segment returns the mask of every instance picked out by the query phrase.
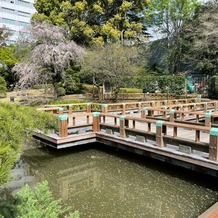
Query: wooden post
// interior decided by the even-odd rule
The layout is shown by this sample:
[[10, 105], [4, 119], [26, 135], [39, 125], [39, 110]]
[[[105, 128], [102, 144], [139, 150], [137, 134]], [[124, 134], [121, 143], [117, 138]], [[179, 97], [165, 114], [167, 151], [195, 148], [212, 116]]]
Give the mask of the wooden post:
[[175, 115], [175, 111], [176, 110], [172, 109], [170, 111], [170, 122], [174, 122], [176, 114]]
[[164, 100], [163, 104], [166, 105], [167, 105], [167, 100]]
[[86, 109], [87, 113], [91, 113], [91, 107], [92, 103], [87, 103], [87, 108]]
[[138, 107], [138, 113], [142, 112], [141, 111], [141, 102], [139, 102], [137, 103]]
[[155, 107], [155, 101], [151, 101], [151, 107]]
[[192, 104], [193, 111], [196, 111], [196, 107], [197, 108], [195, 103]]
[[167, 115], [167, 108], [169, 107], [165, 106], [162, 108], [166, 111], [163, 112], [163, 119], [166, 119]]
[[58, 107], [58, 113], [59, 115], [63, 115], [64, 113], [64, 111], [62, 107]]
[[209, 160], [215, 161], [218, 162], [218, 128], [211, 128], [210, 133], [209, 151]]
[[60, 115], [59, 117], [58, 115], [59, 130], [59, 136], [62, 137], [67, 137], [68, 135], [68, 121], [67, 123], [68, 118], [67, 115]]
[[146, 115], [147, 107], [143, 107], [141, 111], [141, 118], [146, 118]]
[[126, 104], [124, 103], [122, 103], [122, 115], [125, 115], [126, 113]]
[[173, 130], [173, 138], [177, 138], [177, 127], [174, 127]]
[[211, 127], [211, 113], [206, 113], [205, 116], [205, 126], [210, 127]]
[[[180, 103], [179, 108], [180, 112], [184, 111], [183, 110], [183, 105], [181, 104]], [[180, 119], [182, 119], [182, 113], [180, 113]]]
[[163, 129], [163, 125], [164, 121], [160, 120], [156, 122], [156, 146], [159, 147], [163, 148], [164, 147], [163, 136], [163, 132], [162, 134]]
[[68, 113], [69, 115], [72, 114], [72, 108], [73, 104], [68, 104], [67, 110], [68, 108]]
[[207, 103], [204, 103], [204, 112], [207, 113], [208, 106]]
[[200, 142], [200, 130], [196, 130], [195, 137], [195, 142]]
[[98, 112], [93, 112], [93, 132], [99, 132], [100, 130], [100, 113]]
[[119, 120], [120, 118], [120, 137], [122, 138], [126, 138], [125, 125], [125, 116], [123, 115], [124, 116], [120, 116]]
[[108, 104], [102, 104], [102, 113], [108, 113]]
[[217, 112], [217, 102], [215, 102], [214, 105], [214, 112]]

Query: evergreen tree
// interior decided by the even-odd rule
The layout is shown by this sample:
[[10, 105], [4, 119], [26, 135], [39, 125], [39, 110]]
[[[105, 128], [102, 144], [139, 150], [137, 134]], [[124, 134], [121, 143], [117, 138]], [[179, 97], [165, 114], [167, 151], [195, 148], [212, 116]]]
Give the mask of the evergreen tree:
[[46, 1], [42, 0], [36, 0], [35, 7], [38, 12], [33, 15], [32, 20], [34, 22], [43, 21], [47, 21], [54, 24], [66, 27], [71, 35], [71, 39], [80, 44], [85, 44], [96, 43], [111, 42], [128, 40], [129, 41], [144, 41], [146, 34], [146, 27], [144, 21], [145, 15], [144, 10], [147, 5], [147, 0], [142, 1], [126, 0], [108, 0], [102, 1], [90, 0], [76, 1], [50, 0]]

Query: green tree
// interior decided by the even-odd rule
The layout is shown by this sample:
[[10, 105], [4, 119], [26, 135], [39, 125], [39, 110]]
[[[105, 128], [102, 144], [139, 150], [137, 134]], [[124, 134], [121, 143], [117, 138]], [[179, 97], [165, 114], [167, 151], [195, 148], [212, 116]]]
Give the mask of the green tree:
[[166, 68], [168, 72], [172, 74], [177, 73], [178, 67], [182, 60], [185, 47], [186, 44], [181, 37], [183, 32], [183, 24], [192, 18], [195, 14], [195, 10], [200, 4], [199, 0], [151, 0], [147, 11], [150, 24], [154, 29], [156, 33], [157, 31], [162, 37], [162, 43], [160, 49], [165, 50], [166, 54], [162, 57]]
[[4, 46], [0, 47], [0, 76], [1, 76], [6, 80], [7, 84], [7, 89], [12, 88], [15, 86], [16, 80], [14, 73], [13, 74], [12, 69], [14, 66], [19, 60], [16, 55], [16, 47], [13, 45], [9, 45], [11, 46]]
[[70, 1], [56, 0], [54, 1], [36, 0], [35, 7], [38, 12], [33, 15], [32, 20], [34, 22], [43, 21], [47, 21], [54, 24], [66, 27], [71, 34], [71, 38], [77, 43], [82, 44], [98, 43], [109, 42], [122, 41], [126, 40], [131, 41], [144, 41], [146, 35], [146, 27], [144, 21], [145, 16], [144, 14], [144, 10], [147, 5], [147, 0], [142, 1], [124, 0], [126, 1], [121, 0], [93, 1], [88, 0], [74, 1], [76, 0]]
[[192, 68], [198, 72], [210, 75], [218, 75], [218, 63], [217, 59], [218, 43], [218, 1], [216, 0], [215, 1], [211, 1], [204, 5], [198, 8], [196, 12], [196, 16], [194, 18], [191, 22], [186, 23], [184, 30], [184, 37], [189, 44], [190, 48], [187, 53], [187, 61], [192, 67]]
[[107, 45], [96, 47], [88, 52], [87, 53], [84, 59], [84, 62], [81, 71], [81, 75], [91, 77], [95, 86], [99, 88], [107, 82], [113, 87], [114, 96], [114, 100], [116, 101], [121, 87], [124, 87], [126, 82], [128, 81], [127, 78], [131, 77], [138, 73], [140, 68], [137, 61], [138, 59], [138, 49], [135, 47], [123, 46], [119, 44], [107, 44]]

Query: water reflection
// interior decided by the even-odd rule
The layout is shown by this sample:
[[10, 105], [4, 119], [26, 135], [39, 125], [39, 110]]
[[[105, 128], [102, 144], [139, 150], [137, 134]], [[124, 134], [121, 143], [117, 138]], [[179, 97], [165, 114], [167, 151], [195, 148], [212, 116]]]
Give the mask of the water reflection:
[[[66, 206], [71, 206], [73, 211], [77, 209], [80, 211], [81, 217], [115, 217], [119, 218], [138, 217], [153, 217], [174, 217], [179, 218], [192, 217], [196, 217], [211, 205], [218, 200], [218, 188], [212, 184], [195, 180], [195, 176], [180, 173], [180, 168], [173, 168], [159, 162], [152, 161], [148, 159], [121, 152], [113, 151], [106, 152], [98, 149], [68, 149], [63, 151], [51, 150], [44, 148], [26, 150], [21, 158], [21, 162], [25, 172], [21, 177], [35, 178], [34, 182], [48, 180], [50, 186], [56, 198], [62, 198]], [[210, 177], [199, 177], [203, 179]], [[190, 171], [183, 171], [187, 174]]]

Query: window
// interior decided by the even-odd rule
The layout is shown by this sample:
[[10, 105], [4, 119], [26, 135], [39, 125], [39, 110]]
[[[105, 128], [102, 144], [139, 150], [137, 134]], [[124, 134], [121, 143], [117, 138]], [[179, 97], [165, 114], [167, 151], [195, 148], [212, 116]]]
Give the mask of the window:
[[21, 5], [29, 5], [30, 3], [30, 2], [22, 0], [18, 0], [18, 4]]
[[2, 22], [8, 24], [15, 24], [15, 20], [4, 18], [2, 18]]
[[19, 21], [19, 25], [22, 26], [24, 26], [25, 27], [30, 25], [30, 23], [24, 22], [23, 21]]
[[13, 13], [11, 14], [15, 13], [15, 10], [14, 9], [2, 7], [2, 11], [8, 13]]
[[21, 11], [18, 11], [18, 15], [24, 17], [30, 17], [32, 15], [30, 13]]

